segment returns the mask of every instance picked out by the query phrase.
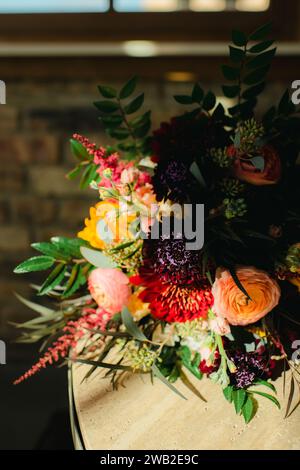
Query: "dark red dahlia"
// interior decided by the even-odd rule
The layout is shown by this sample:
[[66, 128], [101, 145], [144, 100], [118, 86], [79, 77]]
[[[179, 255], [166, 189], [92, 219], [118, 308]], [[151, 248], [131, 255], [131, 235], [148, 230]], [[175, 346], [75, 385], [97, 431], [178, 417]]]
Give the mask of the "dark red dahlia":
[[141, 292], [140, 297], [144, 302], [149, 303], [150, 312], [154, 317], [167, 322], [185, 322], [201, 317], [206, 319], [208, 310], [212, 305], [213, 299], [209, 283], [204, 279], [189, 285], [178, 285], [163, 281], [161, 277], [147, 267], [143, 266], [140, 271], [140, 275], [133, 278], [131, 278], [131, 282], [137, 285], [141, 285], [146, 288]]

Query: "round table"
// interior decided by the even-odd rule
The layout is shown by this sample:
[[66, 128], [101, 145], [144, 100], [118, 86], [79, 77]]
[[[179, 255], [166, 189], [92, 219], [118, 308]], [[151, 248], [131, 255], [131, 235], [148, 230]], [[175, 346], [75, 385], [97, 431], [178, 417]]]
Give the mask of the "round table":
[[[179, 380], [175, 384], [177, 389], [183, 393], [188, 400], [180, 398], [157, 379], [152, 384], [148, 375], [132, 375], [117, 391], [113, 391], [108, 379], [103, 378], [103, 372], [98, 370], [86, 381], [82, 381], [90, 366], [74, 364], [70, 380], [78, 422], [84, 446], [88, 450], [148, 450], [152, 449], [163, 450], [216, 450], [236, 450], [240, 449], [263, 450], [271, 449], [300, 450], [300, 406], [290, 418], [284, 419], [285, 409], [287, 397], [283, 399], [283, 382], [281, 377], [275, 384], [283, 410], [279, 410], [269, 400], [257, 396], [260, 407], [254, 419], [247, 425], [243, 422], [243, 418], [235, 414], [233, 405], [225, 401], [220, 387], [206, 378], [200, 382], [189, 375], [190, 379], [206, 399], [207, 403], [203, 402]], [[259, 389], [268, 393], [268, 389]]]

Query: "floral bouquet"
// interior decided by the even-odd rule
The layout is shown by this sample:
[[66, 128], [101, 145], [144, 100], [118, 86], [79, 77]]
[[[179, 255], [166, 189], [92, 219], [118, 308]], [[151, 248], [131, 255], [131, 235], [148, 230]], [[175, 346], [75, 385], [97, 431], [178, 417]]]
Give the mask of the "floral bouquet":
[[52, 363], [74, 361], [90, 365], [87, 378], [99, 367], [105, 369], [114, 389], [126, 375], [137, 373], [153, 375], [182, 396], [174, 384], [179, 379], [201, 398], [201, 393], [191, 380], [193, 374], [199, 381], [205, 376], [221, 386], [225, 399], [234, 404], [236, 412], [249, 422], [256, 412], [256, 395], [261, 395], [280, 407], [272, 380], [290, 368], [291, 380], [286, 416], [298, 405], [294, 396], [299, 386], [299, 360], [294, 345], [299, 329], [300, 246], [299, 239], [299, 168], [296, 163], [300, 147], [300, 119], [288, 92], [258, 120], [253, 116], [258, 96], [265, 88], [265, 78], [276, 50], [268, 38], [270, 25], [265, 25], [248, 36], [233, 30], [229, 64], [222, 67], [226, 83], [222, 88], [225, 96], [235, 102], [226, 110], [211, 91], [205, 93], [198, 83], [194, 85], [191, 94], [174, 96], [177, 102], [188, 107], [184, 113], [151, 132], [151, 111], [138, 113], [144, 102], [144, 93], [133, 98], [137, 80], [133, 77], [119, 91], [109, 86], [98, 86], [102, 99], [95, 103], [103, 126], [116, 143], [104, 148], [75, 133], [70, 146], [79, 163], [68, 176], [71, 180], [81, 174], [80, 187], [93, 189], [97, 200], [77, 238], [53, 237], [50, 242], [35, 243], [31, 246], [41, 254], [22, 263], [15, 269], [16, 273], [50, 270], [42, 286], [34, 286], [38, 296], [46, 296], [53, 302], [47, 307], [18, 297], [37, 313], [38, 317], [17, 326], [25, 330], [19, 341], [30, 342], [42, 340], [43, 355], [33, 367], [14, 383], [19, 383]]

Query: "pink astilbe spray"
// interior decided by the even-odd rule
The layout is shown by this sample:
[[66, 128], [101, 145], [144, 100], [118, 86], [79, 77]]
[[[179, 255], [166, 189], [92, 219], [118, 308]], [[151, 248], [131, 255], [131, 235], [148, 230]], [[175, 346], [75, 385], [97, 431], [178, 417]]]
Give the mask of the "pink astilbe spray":
[[[130, 162], [122, 161], [119, 154], [117, 152], [110, 154], [108, 154], [105, 148], [96, 146], [96, 144], [92, 143], [86, 138], [78, 134], [74, 134], [72, 138], [82, 144], [90, 155], [93, 156], [94, 163], [98, 166], [97, 173], [102, 177], [100, 185], [108, 188], [112, 186], [112, 182], [117, 185], [122, 185], [122, 179], [121, 177], [124, 170], [134, 169], [134, 163]], [[136, 177], [134, 182], [134, 189], [136, 189], [143, 186], [151, 181], [151, 177], [148, 172], [143, 172], [135, 168]], [[110, 178], [103, 177], [103, 172], [108, 169], [111, 170], [111, 174]]]
[[93, 309], [87, 308], [83, 310], [84, 316], [75, 321], [69, 321], [66, 325], [63, 330], [65, 334], [58, 338], [39, 361], [35, 364], [23, 375], [13, 382], [15, 385], [20, 383], [39, 372], [48, 365], [50, 365], [68, 356], [70, 350], [74, 350], [73, 359], [76, 357], [75, 349], [80, 339], [87, 334], [88, 330], [93, 329], [97, 329], [101, 330], [105, 329], [107, 323], [110, 319], [111, 315], [101, 308]]

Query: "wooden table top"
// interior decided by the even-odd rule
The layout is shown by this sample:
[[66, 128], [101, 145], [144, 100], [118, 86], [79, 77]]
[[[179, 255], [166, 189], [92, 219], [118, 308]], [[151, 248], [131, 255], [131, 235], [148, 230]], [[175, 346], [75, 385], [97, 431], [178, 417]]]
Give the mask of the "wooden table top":
[[300, 406], [290, 418], [284, 419], [286, 400], [282, 395], [282, 378], [278, 379], [275, 384], [283, 410], [278, 410], [273, 403], [263, 397], [258, 397], [260, 407], [254, 419], [247, 425], [235, 413], [233, 405], [225, 401], [220, 387], [207, 379], [193, 381], [203, 396], [207, 399], [207, 403], [203, 402], [179, 381], [174, 385], [185, 395], [187, 400], [180, 398], [157, 379], [151, 384], [150, 377], [135, 375], [130, 377], [118, 391], [113, 391], [108, 380], [103, 378], [103, 374], [99, 369], [86, 381], [81, 383], [90, 366], [76, 364], [73, 368], [73, 393], [79, 424], [85, 447], [89, 450], [147, 450], [151, 449], [166, 450], [204, 449], [235, 450], [241, 449], [262, 450], [278, 449], [287, 450], [300, 450]]

